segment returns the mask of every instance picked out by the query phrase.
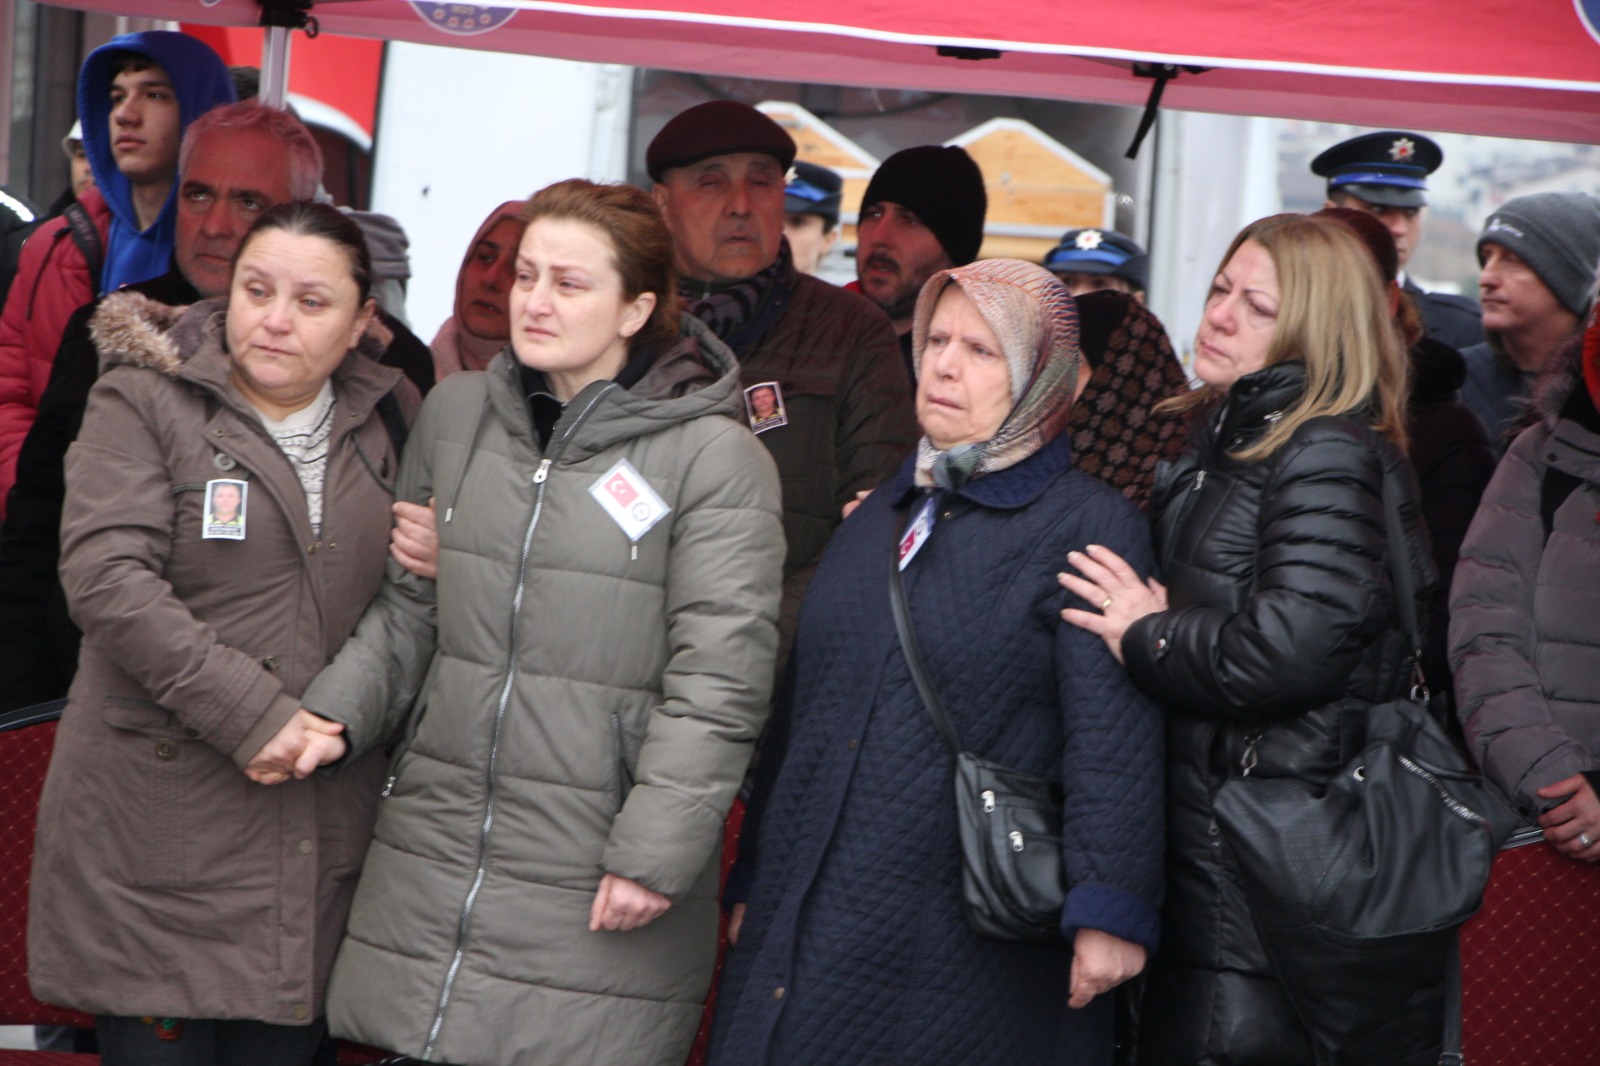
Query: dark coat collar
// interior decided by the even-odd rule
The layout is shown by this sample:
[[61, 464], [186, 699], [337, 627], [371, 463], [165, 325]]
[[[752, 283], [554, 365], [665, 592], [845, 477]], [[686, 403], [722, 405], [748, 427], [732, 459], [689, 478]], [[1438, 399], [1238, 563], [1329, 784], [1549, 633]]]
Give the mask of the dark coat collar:
[[[1023, 508], [1036, 501], [1063, 472], [1072, 466], [1071, 438], [1069, 433], [1063, 432], [1032, 455], [1010, 467], [972, 479], [952, 494], [991, 509], [1013, 510]], [[915, 450], [886, 487], [898, 507], [904, 507], [912, 497], [922, 494], [914, 482], [916, 455]]]

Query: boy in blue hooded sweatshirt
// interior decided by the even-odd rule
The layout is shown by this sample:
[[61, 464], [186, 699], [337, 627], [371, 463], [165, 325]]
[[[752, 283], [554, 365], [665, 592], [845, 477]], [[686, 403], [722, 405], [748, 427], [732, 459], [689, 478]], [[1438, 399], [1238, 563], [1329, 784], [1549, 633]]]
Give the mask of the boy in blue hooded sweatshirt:
[[[221, 59], [204, 43], [175, 31], [150, 31], [118, 36], [91, 53], [79, 74], [77, 94], [85, 147], [97, 188], [84, 195], [75, 233], [71, 218], [56, 219], [29, 237], [0, 321], [0, 518], [14, 479], [18, 451], [35, 414], [66, 324], [73, 311], [100, 294], [166, 272], [175, 242], [177, 148], [188, 124], [212, 108], [236, 100], [231, 78]], [[94, 270], [83, 246], [97, 247], [99, 270]]]

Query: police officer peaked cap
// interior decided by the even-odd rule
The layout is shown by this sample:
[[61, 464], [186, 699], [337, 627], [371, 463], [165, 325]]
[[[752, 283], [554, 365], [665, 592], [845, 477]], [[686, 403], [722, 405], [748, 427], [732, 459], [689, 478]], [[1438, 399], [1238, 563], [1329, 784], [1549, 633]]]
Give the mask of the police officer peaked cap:
[[813, 214], [822, 217], [830, 228], [838, 223], [841, 203], [843, 179], [838, 173], [829, 168], [809, 162], [797, 160], [789, 171], [786, 186], [785, 209], [787, 213], [800, 215]]
[[1110, 229], [1083, 228], [1066, 231], [1059, 245], [1046, 255], [1042, 265], [1056, 274], [1071, 273], [1114, 276], [1125, 279], [1141, 292], [1148, 289], [1149, 258], [1144, 248], [1128, 236]]
[[1427, 177], [1443, 163], [1443, 152], [1434, 141], [1417, 133], [1390, 130], [1358, 136], [1335, 145], [1318, 155], [1311, 163], [1312, 172], [1328, 180], [1328, 195], [1342, 194], [1354, 196], [1369, 203], [1400, 207], [1421, 207], [1427, 204]]
[[667, 170], [693, 164], [715, 156], [749, 152], [771, 155], [786, 171], [794, 161], [796, 146], [789, 134], [772, 119], [750, 105], [734, 101], [720, 100], [707, 102], [685, 110], [666, 123], [647, 147], [646, 168], [653, 181], [660, 182]]

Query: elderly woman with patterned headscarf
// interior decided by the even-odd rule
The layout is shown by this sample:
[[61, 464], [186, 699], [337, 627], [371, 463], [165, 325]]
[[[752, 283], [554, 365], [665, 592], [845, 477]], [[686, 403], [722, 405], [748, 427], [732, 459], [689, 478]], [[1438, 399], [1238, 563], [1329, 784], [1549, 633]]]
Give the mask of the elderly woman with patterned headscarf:
[[[1153, 565], [1145, 523], [1133, 505], [1104, 483], [1075, 469], [1067, 426], [1082, 363], [1075, 303], [1056, 279], [1037, 265], [989, 259], [934, 275], [921, 292], [913, 322], [921, 444], [896, 477], [869, 497], [837, 531], [804, 602], [787, 683], [764, 744], [756, 791], [724, 902], [732, 906], [730, 951], [709, 1060], [717, 1066], [763, 1063], [1080, 1064], [1110, 1061], [1113, 987], [1138, 973], [1156, 942], [1162, 874], [1161, 712], [1135, 690], [1104, 645], [1059, 618], [1070, 602], [1055, 578], [1065, 551], [1112, 544], [1145, 574]], [[984, 938], [965, 919], [952, 754], [918, 692], [891, 613], [891, 573], [898, 569], [925, 672], [965, 750], [1062, 786], [1065, 824], [1058, 846], [1068, 888], [1054, 939], [1027, 943]]]

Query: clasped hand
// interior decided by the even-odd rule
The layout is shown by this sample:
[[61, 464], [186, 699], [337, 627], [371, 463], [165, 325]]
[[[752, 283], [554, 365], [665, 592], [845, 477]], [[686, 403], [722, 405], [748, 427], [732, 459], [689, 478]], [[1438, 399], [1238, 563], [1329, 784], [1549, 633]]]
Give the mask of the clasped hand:
[[321, 767], [344, 757], [348, 745], [341, 735], [344, 729], [343, 724], [326, 720], [302, 708], [280, 730], [248, 763], [244, 771], [251, 780], [264, 785], [277, 785], [292, 778], [303, 779]]

